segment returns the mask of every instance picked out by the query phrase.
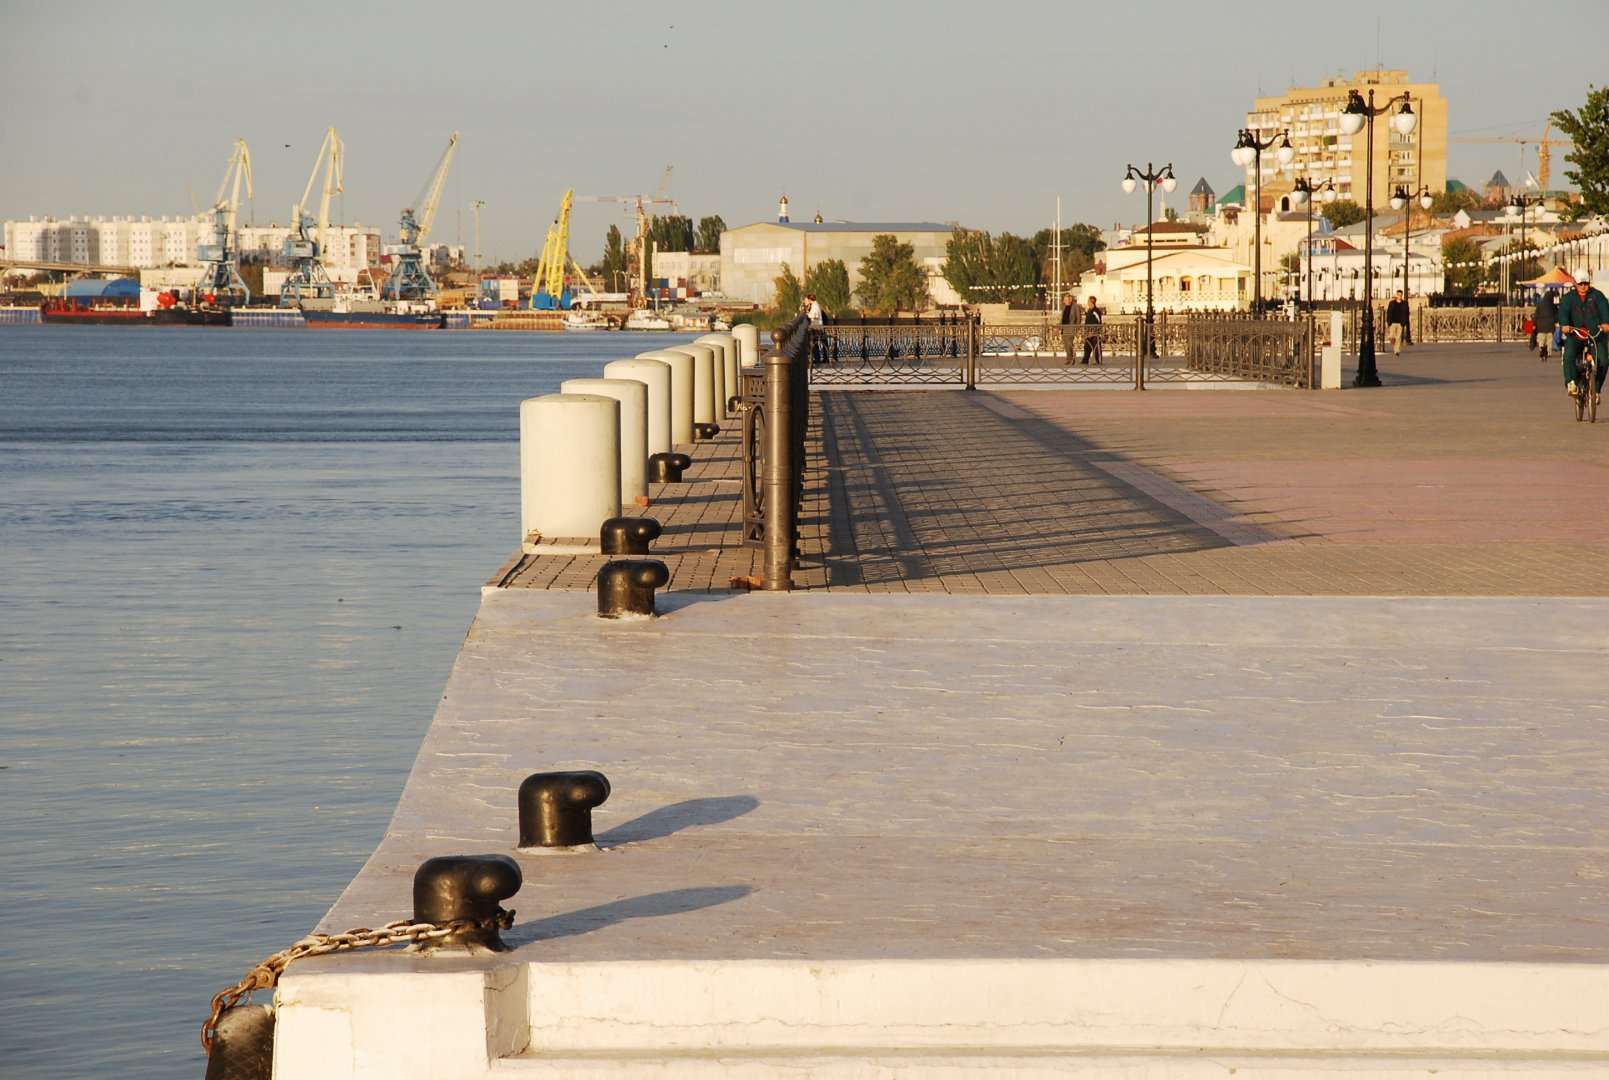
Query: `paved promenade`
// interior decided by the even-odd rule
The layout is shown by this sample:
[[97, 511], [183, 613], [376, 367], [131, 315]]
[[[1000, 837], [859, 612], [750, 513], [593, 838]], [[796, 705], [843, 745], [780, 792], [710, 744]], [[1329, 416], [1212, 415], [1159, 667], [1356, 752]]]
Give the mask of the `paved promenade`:
[[[960, 1075], [1219, 1076], [1580, 1076], [1609, 1074], [1609, 592], [1590, 564], [1609, 542], [1609, 425], [1575, 424], [1557, 372], [1514, 347], [1440, 347], [1380, 358], [1384, 388], [1326, 392], [1201, 390], [823, 393], [818, 400], [797, 591], [748, 594], [733, 583], [759, 572], [759, 554], [737, 545], [736, 439], [698, 445], [690, 484], [655, 486], [650, 512], [667, 526], [654, 551], [673, 571], [654, 620], [600, 620], [588, 588], [601, 557], [517, 556], [494, 577], [385, 839], [319, 928], [335, 932], [406, 915], [413, 868], [436, 854], [515, 851], [517, 785], [537, 770], [599, 768], [614, 790], [593, 815], [602, 852], [523, 854], [512, 955], [445, 962], [386, 953], [298, 962], [281, 985], [281, 1050], [314, 1061], [391, 1057], [361, 1076], [487, 1076], [486, 1051], [544, 1075], [956, 1077]], [[450, 989], [467, 1029], [453, 1064], [420, 1058], [399, 1032], [441, 1012]]]
[[[1385, 387], [1371, 391], [1104, 390], [825, 392], [818, 397], [796, 585], [811, 589], [963, 594], [1531, 596], [1609, 596], [1609, 574], [1582, 572], [1609, 541], [1609, 425], [1576, 424], [1554, 360], [1544, 364], [1511, 345], [1426, 346], [1379, 358]], [[697, 447], [690, 485], [656, 485], [651, 513], [667, 527], [654, 552], [672, 569], [671, 591], [722, 590], [759, 571], [759, 555], [738, 545], [741, 464], [734, 422], [718, 441]], [[587, 589], [602, 559], [516, 559], [495, 579], [512, 587]]]

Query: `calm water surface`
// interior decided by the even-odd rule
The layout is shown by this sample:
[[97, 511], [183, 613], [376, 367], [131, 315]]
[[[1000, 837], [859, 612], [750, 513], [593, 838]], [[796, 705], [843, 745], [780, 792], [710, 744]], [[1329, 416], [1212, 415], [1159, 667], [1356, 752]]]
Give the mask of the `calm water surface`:
[[518, 402], [572, 377], [600, 375], [603, 363], [693, 335], [251, 330], [1, 326], [0, 343], [0, 885], [10, 928], [0, 938], [0, 1070], [7, 1076], [198, 1077], [205, 1069], [197, 1035], [212, 995], [312, 928], [379, 840], [488, 577], [518, 544]]

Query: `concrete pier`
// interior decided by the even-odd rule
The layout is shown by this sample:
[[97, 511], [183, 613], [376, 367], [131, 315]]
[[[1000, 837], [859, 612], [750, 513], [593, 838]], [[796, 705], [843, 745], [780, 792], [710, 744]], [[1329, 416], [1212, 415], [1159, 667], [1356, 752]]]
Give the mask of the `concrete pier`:
[[732, 432], [697, 447], [687, 483], [651, 491], [669, 581], [656, 620], [598, 620], [588, 588], [601, 556], [518, 554], [491, 580], [385, 841], [318, 929], [335, 932], [406, 916], [411, 872], [425, 857], [515, 850], [517, 785], [532, 771], [597, 769], [613, 790], [593, 816], [600, 851], [523, 854], [511, 954], [482, 958], [375, 953], [297, 961], [281, 981], [276, 1074], [284, 1077], [703, 1076], [1477, 1077], [1609, 1075], [1609, 676], [1609, 580], [1588, 571], [1609, 542], [1609, 428], [1575, 424], [1556, 371], [1515, 346], [1423, 347], [1381, 362], [1385, 387], [1336, 393], [833, 392], [816, 399], [796, 592], [746, 593], [761, 553], [738, 544], [738, 446]]

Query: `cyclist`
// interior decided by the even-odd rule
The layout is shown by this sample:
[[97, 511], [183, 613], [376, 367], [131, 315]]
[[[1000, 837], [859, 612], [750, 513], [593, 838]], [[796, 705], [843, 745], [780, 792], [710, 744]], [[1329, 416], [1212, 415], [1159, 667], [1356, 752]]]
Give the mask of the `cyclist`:
[[[1559, 304], [1559, 326], [1563, 333], [1563, 371], [1568, 395], [1574, 397], [1589, 389], [1595, 394], [1600, 394], [1609, 366], [1609, 301], [1604, 294], [1591, 286], [1589, 270], [1579, 269], [1574, 274], [1575, 286]], [[1595, 385], [1590, 388], [1581, 387], [1577, 381], [1577, 357], [1590, 343], [1571, 331], [1578, 327], [1603, 335], [1590, 344], [1596, 354], [1597, 366]]]

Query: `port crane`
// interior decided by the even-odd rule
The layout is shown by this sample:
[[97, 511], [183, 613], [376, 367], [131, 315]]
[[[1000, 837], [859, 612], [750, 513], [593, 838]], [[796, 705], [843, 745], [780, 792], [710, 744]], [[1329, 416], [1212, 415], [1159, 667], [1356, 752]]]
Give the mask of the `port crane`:
[[[334, 300], [336, 288], [323, 263], [328, 225], [329, 206], [332, 194], [341, 192], [344, 145], [332, 126], [327, 130], [300, 200], [292, 209], [292, 223], [296, 233], [286, 241], [284, 252], [291, 262], [292, 272], [280, 288], [280, 307], [295, 307], [304, 299]], [[316, 220], [306, 209], [322, 166], [324, 173], [322, 195]]]
[[529, 303], [531, 310], [566, 310], [572, 307], [574, 299], [569, 280], [569, 271], [573, 269], [576, 277], [595, 298], [599, 295], [588, 276], [570, 254], [568, 247], [570, 213], [574, 197], [572, 189], [565, 192], [559, 213], [548, 231], [532, 288]]
[[1537, 182], [1540, 191], [1544, 193], [1548, 190], [1551, 162], [1551, 148], [1573, 146], [1572, 140], [1549, 138], [1553, 122], [1549, 118], [1540, 139], [1516, 136], [1506, 137], [1454, 137], [1449, 141], [1462, 142], [1504, 142], [1521, 144], [1522, 157], [1526, 146], [1533, 144], [1538, 146], [1538, 159]]
[[203, 271], [197, 282], [196, 291], [198, 299], [205, 297], [207, 303], [216, 303], [219, 297], [226, 297], [230, 302], [243, 305], [250, 303], [251, 293], [239, 274], [239, 252], [233, 244], [236, 220], [240, 203], [240, 187], [243, 179], [248, 200], [253, 196], [249, 150], [244, 139], [236, 139], [227, 169], [211, 210], [213, 235], [211, 243], [201, 245], [198, 253]]
[[404, 209], [401, 214], [399, 244], [385, 246], [382, 252], [395, 260], [391, 272], [381, 289], [382, 298], [389, 300], [423, 300], [435, 298], [437, 289], [424, 265], [424, 247], [435, 217], [444, 183], [460, 133], [454, 131], [431, 179], [412, 205]]
[[577, 201], [604, 203], [622, 203], [628, 205], [628, 216], [633, 205], [637, 233], [627, 247], [627, 275], [631, 285], [630, 303], [635, 307], [645, 306], [648, 292], [648, 274], [647, 241], [650, 222], [657, 216], [656, 206], [667, 205], [674, 211], [679, 209], [673, 199], [664, 196], [674, 165], [667, 165], [653, 195], [585, 195], [576, 197]]

